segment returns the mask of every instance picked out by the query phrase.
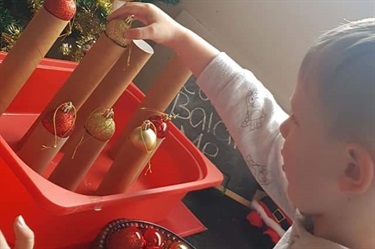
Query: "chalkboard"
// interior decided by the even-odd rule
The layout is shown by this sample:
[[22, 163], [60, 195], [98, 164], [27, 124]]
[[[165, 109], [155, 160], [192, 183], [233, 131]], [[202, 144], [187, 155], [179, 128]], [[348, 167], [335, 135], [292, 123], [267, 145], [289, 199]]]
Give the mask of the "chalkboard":
[[250, 172], [245, 162], [237, 148], [235, 143], [229, 134], [227, 129], [223, 122], [211, 104], [209, 100], [195, 83], [196, 79], [192, 76], [179, 92], [166, 111], [173, 115], [179, 115], [172, 121], [195, 145], [224, 175], [223, 187], [229, 189], [247, 200], [251, 200], [257, 188], [257, 184]]

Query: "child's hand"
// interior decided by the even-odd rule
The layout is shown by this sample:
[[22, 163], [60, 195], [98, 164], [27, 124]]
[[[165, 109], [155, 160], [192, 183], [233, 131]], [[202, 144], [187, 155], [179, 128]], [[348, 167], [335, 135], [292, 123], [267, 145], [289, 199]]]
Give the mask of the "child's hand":
[[144, 27], [132, 28], [128, 30], [124, 33], [125, 38], [132, 39], [152, 40], [158, 43], [169, 47], [173, 49], [187, 67], [189, 67], [192, 72], [197, 77], [205, 67], [219, 52], [217, 49], [193, 32], [178, 23], [157, 7], [151, 4], [131, 2], [125, 4], [110, 15], [108, 19], [109, 21], [117, 18], [125, 18], [131, 15], [146, 25]]
[[[14, 249], [32, 249], [34, 245], [34, 234], [32, 230], [27, 226], [22, 216], [18, 216], [15, 220], [13, 226], [13, 227], [15, 234], [16, 240]], [[10, 248], [6, 241], [5, 237], [4, 236], [0, 230], [0, 249], [8, 249]]]
[[179, 24], [168, 15], [161, 10], [153, 4], [143, 3], [129, 2], [124, 5], [115, 11], [108, 17], [108, 21], [118, 18], [125, 18], [133, 14], [135, 19], [141, 21], [145, 26], [143, 27], [133, 28], [125, 32], [124, 37], [130, 39], [146, 39], [152, 40], [160, 44], [171, 47], [178, 41], [183, 34], [185, 30], [185, 28]]

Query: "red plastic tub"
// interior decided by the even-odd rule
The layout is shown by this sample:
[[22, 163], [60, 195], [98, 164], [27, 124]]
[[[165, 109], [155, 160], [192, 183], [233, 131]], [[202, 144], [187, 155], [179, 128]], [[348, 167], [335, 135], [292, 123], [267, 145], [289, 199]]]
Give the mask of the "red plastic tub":
[[[127, 193], [100, 197], [91, 195], [92, 191], [97, 187], [100, 177], [104, 174], [111, 162], [106, 150], [103, 151], [79, 189], [80, 194], [66, 190], [50, 182], [29, 168], [15, 153], [16, 144], [32, 123], [75, 68], [76, 63], [57, 60], [44, 59], [40, 64], [6, 112], [0, 119], [0, 228], [10, 241], [14, 240], [12, 225], [14, 218], [21, 213], [36, 234], [36, 248], [86, 248], [108, 221], [119, 218], [138, 219], [157, 223], [173, 231], [182, 236], [190, 235], [205, 229], [202, 225], [181, 202], [182, 198], [190, 191], [219, 185], [223, 178], [220, 172], [175, 126], [171, 125], [170, 132], [152, 160], [153, 174], [142, 175]], [[132, 83], [114, 106], [117, 131], [120, 132], [143, 98], [143, 93]], [[49, 173], [61, 157], [59, 153], [49, 167]], [[7, 55], [0, 52], [0, 61]], [[112, 141], [118, 137], [116, 133]]]

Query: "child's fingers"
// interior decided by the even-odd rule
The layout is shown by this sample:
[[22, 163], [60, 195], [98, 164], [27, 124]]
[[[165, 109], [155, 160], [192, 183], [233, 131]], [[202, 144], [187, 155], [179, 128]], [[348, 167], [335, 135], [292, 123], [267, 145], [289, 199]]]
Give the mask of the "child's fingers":
[[34, 234], [32, 230], [28, 227], [24, 220], [22, 216], [18, 216], [15, 220], [13, 227], [15, 232], [16, 240], [14, 249], [32, 249], [34, 245]]
[[8, 245], [6, 240], [2, 232], [1, 231], [0, 229], [0, 249], [10, 249], [9, 245]]
[[124, 36], [125, 38], [134, 40], [135, 39], [145, 39], [143, 33], [144, 35], [144, 30], [145, 28], [143, 27], [139, 27], [141, 28], [132, 28], [126, 31], [125, 30]]
[[157, 36], [156, 25], [151, 24], [151, 25], [143, 27], [134, 28], [128, 29], [130, 30], [125, 31], [124, 36], [125, 38], [130, 39], [143, 39], [147, 40], [148, 39], [153, 40], [157, 40], [158, 37]]

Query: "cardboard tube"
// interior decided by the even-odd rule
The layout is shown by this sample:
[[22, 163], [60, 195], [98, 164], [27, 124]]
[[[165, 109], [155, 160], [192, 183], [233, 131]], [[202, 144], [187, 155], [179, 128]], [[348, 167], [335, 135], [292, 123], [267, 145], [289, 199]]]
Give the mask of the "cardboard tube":
[[99, 108], [92, 112], [84, 126], [80, 134], [71, 135], [70, 140], [72, 144], [71, 150], [67, 151], [48, 179], [60, 186], [73, 191], [76, 189], [81, 181], [93, 164], [106, 144], [115, 132], [115, 123], [113, 119], [114, 112], [112, 108], [108, 108], [103, 111]]
[[65, 102], [54, 110], [47, 113], [40, 123], [35, 127], [35, 132], [32, 133], [22, 148], [18, 151], [18, 155], [26, 164], [37, 172], [42, 174], [51, 161], [58, 152], [68, 137], [73, 128], [76, 117], [76, 110], [71, 102]]
[[[71, 136], [72, 138], [78, 134], [81, 136], [84, 124], [91, 113], [96, 109], [100, 107], [104, 107], [113, 106], [114, 104], [139, 72], [147, 62], [153, 53], [152, 47], [142, 40], [134, 40], [131, 49], [129, 49], [125, 52], [123, 54], [113, 67], [108, 73], [79, 110], [75, 126], [76, 127]], [[67, 153], [71, 153], [76, 144], [70, 138], [61, 150]], [[130, 62], [129, 60], [130, 55]]]
[[[68, 190], [75, 191], [84, 177], [95, 161], [108, 141], [102, 141], [92, 136], [85, 130], [83, 137], [85, 139], [83, 143], [78, 147], [76, 153], [72, 159], [73, 154], [69, 152], [65, 154], [48, 179], [52, 182]], [[77, 146], [80, 142], [82, 135], [80, 136], [75, 136], [72, 142]]]
[[109, 170], [105, 175], [95, 194], [100, 196], [123, 193], [133, 184], [145, 167], [149, 162], [156, 151], [165, 138], [158, 138], [156, 147], [150, 152], [147, 152], [134, 146], [130, 139], [126, 140], [125, 144], [122, 146], [116, 158], [111, 166]]
[[43, 6], [31, 20], [13, 47], [0, 65], [0, 117], [5, 111], [20, 90], [54, 43], [63, 30], [69, 22], [58, 18], [49, 13]]
[[[29, 138], [25, 143], [23, 147], [17, 153], [20, 158], [31, 168], [38, 173], [42, 174], [56, 155], [64, 143], [68, 138], [59, 138], [56, 144], [54, 140], [55, 139], [54, 135], [47, 131], [45, 127], [39, 122], [35, 129], [35, 132], [31, 134]], [[44, 145], [50, 148], [43, 148]]]
[[69, 78], [53, 98], [39, 117], [33, 124], [20, 141], [18, 145], [21, 149], [25, 142], [34, 130], [46, 112], [57, 107], [59, 103], [70, 101], [73, 103], [78, 110], [117, 60], [119, 59], [120, 55], [124, 52], [125, 48], [118, 45], [108, 38], [104, 32], [78, 65]]
[[158, 112], [164, 112], [165, 110], [173, 100], [176, 95], [192, 74], [190, 70], [186, 67], [177, 55], [174, 55], [169, 61], [164, 69], [148, 91], [138, 110], [137, 110], [128, 123], [118, 139], [112, 146], [109, 153], [113, 160], [116, 156], [120, 148], [131, 132], [139, 124], [153, 114], [148, 111], [143, 110], [140, 108], [145, 107], [149, 109], [155, 110], [155, 115]]

